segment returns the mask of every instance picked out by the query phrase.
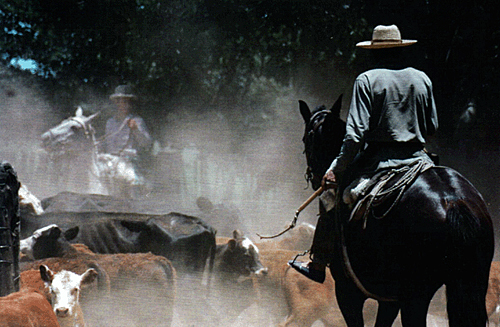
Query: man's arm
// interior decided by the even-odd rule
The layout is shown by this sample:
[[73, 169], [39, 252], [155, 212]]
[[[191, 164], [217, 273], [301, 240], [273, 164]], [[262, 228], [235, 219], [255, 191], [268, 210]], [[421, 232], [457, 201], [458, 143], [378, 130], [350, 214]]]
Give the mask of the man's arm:
[[344, 171], [352, 162], [364, 143], [365, 135], [369, 128], [369, 123], [372, 103], [370, 94], [369, 85], [366, 75], [362, 74], [356, 79], [353, 90], [353, 94], [346, 124], [346, 132], [340, 152], [328, 170], [332, 170], [334, 173]]
[[131, 130], [132, 136], [137, 143], [140, 148], [143, 149], [148, 148], [152, 144], [152, 140], [145, 123], [141, 117], [135, 117], [128, 120], [128, 125]]

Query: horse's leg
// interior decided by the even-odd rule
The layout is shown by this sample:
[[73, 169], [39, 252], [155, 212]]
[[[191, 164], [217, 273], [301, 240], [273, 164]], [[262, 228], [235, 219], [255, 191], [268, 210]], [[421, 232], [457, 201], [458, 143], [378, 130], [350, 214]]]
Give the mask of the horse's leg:
[[365, 295], [349, 280], [340, 280], [335, 282], [335, 286], [337, 302], [348, 327], [364, 327], [363, 314], [363, 306], [366, 299]]
[[450, 327], [465, 326], [485, 326], [488, 320], [485, 300], [487, 288], [487, 281], [481, 280], [482, 278], [478, 276], [471, 275], [467, 280], [455, 279], [457, 280], [451, 280], [446, 284], [447, 300], [447, 309]]
[[410, 285], [404, 285], [402, 286], [406, 294], [402, 297], [400, 302], [401, 312], [402, 327], [425, 327], [426, 325], [428, 311], [430, 303], [436, 291], [439, 289], [440, 285], [433, 285], [433, 283], [429, 281], [422, 282]]
[[388, 327], [392, 326], [400, 310], [400, 306], [399, 302], [384, 302], [380, 301], [379, 304], [375, 326], [376, 327], [383, 327], [388, 326]]

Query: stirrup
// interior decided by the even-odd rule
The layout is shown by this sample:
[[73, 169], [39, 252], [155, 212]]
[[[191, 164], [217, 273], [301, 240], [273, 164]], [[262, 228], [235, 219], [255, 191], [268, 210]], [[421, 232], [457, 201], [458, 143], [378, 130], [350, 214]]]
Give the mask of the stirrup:
[[[292, 265], [297, 259], [299, 257], [307, 255], [309, 252], [310, 254], [310, 250], [307, 250], [303, 252], [298, 254], [294, 257], [294, 259], [289, 261], [289, 265]], [[309, 255], [309, 259], [312, 261], [311, 255]]]
[[326, 273], [325, 270], [326, 268], [322, 270], [311, 269], [308, 265], [303, 265], [307, 263], [301, 262], [296, 260], [299, 256], [303, 256], [310, 252], [309, 251], [305, 251], [307, 252], [297, 254], [294, 259], [289, 261], [288, 264], [297, 271], [308, 278], [314, 281], [319, 283], [323, 283], [326, 277]]

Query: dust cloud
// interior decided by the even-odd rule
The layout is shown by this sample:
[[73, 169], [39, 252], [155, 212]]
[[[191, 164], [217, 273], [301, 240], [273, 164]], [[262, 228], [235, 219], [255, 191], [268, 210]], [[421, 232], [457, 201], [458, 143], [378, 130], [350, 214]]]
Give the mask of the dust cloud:
[[[165, 111], [166, 118], [158, 119], [145, 118], [155, 137], [155, 145], [148, 172], [153, 191], [144, 200], [155, 214], [177, 211], [195, 215], [200, 212], [196, 205], [196, 199], [201, 196], [207, 197], [215, 204], [231, 206], [238, 209], [250, 237], [255, 237], [255, 233], [274, 233], [279, 231], [291, 221], [296, 209], [313, 191], [304, 180], [305, 160], [303, 153], [302, 137], [304, 125], [298, 109], [298, 96], [289, 88], [284, 88], [274, 99], [265, 98], [265, 102], [253, 101], [254, 108], [237, 104], [229, 108], [196, 109], [180, 105]], [[98, 135], [103, 135], [104, 124], [110, 113], [107, 97], [89, 97], [85, 103], [74, 103], [73, 107], [61, 109], [50, 106], [35, 83], [11, 76], [3, 76], [0, 87], [3, 94], [0, 101], [2, 144], [1, 149], [2, 159], [10, 162], [16, 170], [21, 181], [40, 199], [65, 191], [84, 193], [95, 193], [95, 189], [82, 177], [87, 174], [84, 166], [74, 163], [55, 162], [40, 146], [39, 135], [74, 113], [78, 104], [83, 106], [85, 116], [100, 110], [101, 114], [94, 123]], [[309, 213], [305, 211], [300, 218], [315, 224], [317, 206], [313, 204]], [[166, 126], [155, 126], [156, 120], [167, 120]], [[313, 106], [320, 103], [306, 96], [299, 99], [309, 100]]]
[[[142, 198], [133, 200], [138, 212], [163, 213], [174, 211], [200, 216], [200, 212], [195, 200], [202, 195], [214, 203], [236, 208], [243, 223], [242, 229], [248, 237], [258, 241], [257, 233], [266, 235], [278, 233], [290, 223], [296, 210], [313, 192], [304, 179], [306, 163], [303, 153], [302, 137], [304, 125], [298, 109], [298, 99], [305, 100], [312, 107], [322, 104], [331, 105], [336, 97], [325, 101], [317, 96], [286, 87], [270, 98], [253, 102], [253, 106], [235, 104], [229, 108], [194, 109], [180, 104], [166, 111], [161, 121], [167, 121], [166, 126], [155, 126], [155, 119], [146, 120], [155, 134], [156, 143], [148, 177], [153, 185], [151, 191]], [[0, 130], [1, 136], [0, 157], [14, 166], [20, 180], [40, 199], [65, 191], [92, 192], [89, 184], [83, 184], [78, 177], [85, 174], [84, 168], [70, 164], [56, 164], [40, 147], [39, 136], [64, 118], [45, 99], [37, 84], [3, 71], [0, 81]], [[265, 312], [253, 302], [253, 293], [246, 293], [251, 287], [244, 291], [213, 287], [209, 290], [201, 284], [199, 277], [179, 276], [176, 302], [174, 308], [172, 326], [244, 326], [267, 326], [284, 320], [286, 308], [279, 289], [268, 290], [279, 298], [270, 298], [277, 307]], [[160, 325], [158, 318], [163, 308], [160, 300], [137, 295], [142, 293], [132, 289], [119, 296], [105, 301], [120, 301], [118, 311], [108, 311], [117, 303], [93, 302], [89, 320], [96, 319], [107, 326], [120, 325], [151, 326], [151, 322]], [[460, 149], [442, 146], [443, 142], [435, 142], [433, 150], [442, 155], [442, 164], [452, 166], [472, 181], [485, 196], [496, 225], [498, 218], [498, 191], [490, 173], [480, 171], [478, 164], [485, 165], [498, 164], [497, 152], [480, 151], [475, 161], [461, 159]], [[107, 97], [94, 96], [86, 100], [84, 109], [86, 116], [105, 107], [108, 116]], [[299, 222], [316, 223], [317, 203], [313, 202], [299, 217]], [[246, 306], [229, 307], [222, 300], [233, 294], [230, 305], [248, 302]], [[231, 322], [223, 322], [228, 312], [238, 312]], [[102, 128], [106, 115], [102, 115], [96, 126]], [[151, 318], [138, 322], [137, 313]], [[215, 227], [225, 221], [212, 221]], [[73, 112], [73, 108], [66, 108], [66, 112]], [[344, 102], [344, 115], [348, 103]]]
[[[132, 200], [136, 212], [165, 213], [173, 211], [199, 216], [201, 211], [196, 205], [196, 199], [203, 195], [215, 204], [236, 209], [243, 224], [240, 228], [250, 238], [258, 240], [256, 233], [267, 235], [279, 232], [290, 223], [296, 210], [313, 191], [304, 180], [305, 164], [302, 139], [304, 125], [298, 109], [298, 99], [304, 99], [314, 106], [320, 104], [312, 96], [298, 95], [291, 89], [286, 88], [274, 98], [253, 102], [254, 107], [235, 105], [224, 110], [213, 108], [202, 110], [180, 105], [168, 111], [166, 126], [155, 126], [154, 118], [146, 121], [155, 134], [156, 143], [148, 177], [152, 184], [152, 190], [142, 198]], [[41, 199], [66, 191], [93, 193], [92, 186], [83, 176], [88, 172], [79, 163], [55, 162], [41, 147], [39, 137], [44, 132], [72, 114], [80, 102], [61, 110], [50, 105], [37, 83], [5, 73], [0, 80], [0, 105], [1, 159], [10, 162], [16, 171], [19, 179], [33, 194]], [[226, 325], [267, 326], [285, 318], [286, 306], [282, 298], [274, 298], [280, 289], [270, 290], [269, 302], [276, 305], [272, 312], [262, 312], [262, 308], [256, 305], [252, 287], [234, 290], [201, 284], [201, 278], [179, 274], [172, 326], [222, 326]], [[91, 326], [142, 326], [161, 325], [163, 305], [151, 292], [139, 292], [145, 285], [136, 285], [117, 296], [86, 302], [86, 313]], [[95, 127], [102, 128], [109, 112], [107, 97], [89, 97], [83, 105], [85, 116], [105, 108]], [[301, 214], [299, 222], [316, 222], [317, 203], [314, 203]], [[232, 304], [241, 302], [246, 304], [232, 308]], [[213, 225], [224, 224], [224, 221], [212, 221]], [[228, 312], [234, 313], [229, 320]]]

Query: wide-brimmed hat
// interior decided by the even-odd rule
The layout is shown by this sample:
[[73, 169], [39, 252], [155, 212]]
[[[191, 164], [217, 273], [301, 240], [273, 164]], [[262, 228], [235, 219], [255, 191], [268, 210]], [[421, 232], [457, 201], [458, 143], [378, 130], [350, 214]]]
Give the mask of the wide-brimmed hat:
[[371, 41], [365, 41], [357, 43], [355, 46], [368, 49], [377, 49], [399, 47], [408, 46], [416, 43], [418, 40], [406, 40], [401, 38], [401, 33], [396, 25], [385, 26], [383, 25], [379, 25], [374, 28]]
[[110, 99], [123, 98], [127, 98], [133, 100], [137, 99], [137, 96], [133, 93], [132, 88], [130, 85], [120, 85], [115, 88], [114, 94], [110, 95]]

